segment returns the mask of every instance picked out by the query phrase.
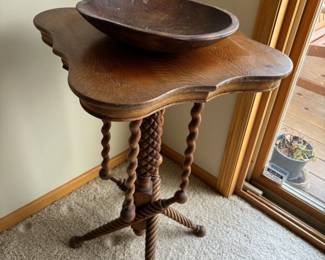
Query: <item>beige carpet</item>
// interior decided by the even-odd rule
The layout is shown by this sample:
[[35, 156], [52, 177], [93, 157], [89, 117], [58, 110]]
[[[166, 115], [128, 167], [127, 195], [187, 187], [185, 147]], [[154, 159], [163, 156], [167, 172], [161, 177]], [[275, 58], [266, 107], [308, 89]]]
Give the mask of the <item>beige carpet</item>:
[[[177, 208], [198, 223], [204, 224], [208, 232], [206, 237], [198, 238], [189, 233], [187, 229], [161, 216], [161, 221], [157, 259], [215, 260], [222, 259], [244, 259], [309, 260], [325, 259], [322, 253], [257, 210], [236, 196], [226, 199], [219, 196], [196, 178], [192, 177], [189, 191], [190, 199], [188, 203]], [[122, 193], [111, 183], [96, 179], [64, 199], [50, 206], [39, 213], [10, 230], [0, 234], [0, 259], [30, 259], [41, 260], [64, 259], [80, 259], [84, 260], [103, 259], [110, 259], [114, 260], [125, 259], [132, 260], [143, 259], [144, 253], [144, 238], [135, 236], [129, 228], [84, 244], [82, 248], [75, 250], [67, 247], [67, 242], [71, 235], [79, 235], [104, 223], [118, 216], [122, 199]], [[162, 194], [170, 196], [179, 182], [179, 167], [167, 159], [161, 170], [163, 190]], [[113, 174], [120, 175], [125, 171], [125, 164], [115, 170]]]

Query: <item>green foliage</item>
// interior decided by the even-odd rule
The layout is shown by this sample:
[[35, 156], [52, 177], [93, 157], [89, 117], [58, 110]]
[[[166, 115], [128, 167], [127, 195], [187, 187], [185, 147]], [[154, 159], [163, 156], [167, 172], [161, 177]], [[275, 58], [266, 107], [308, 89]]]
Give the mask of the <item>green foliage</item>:
[[315, 158], [314, 150], [313, 147], [302, 138], [297, 136], [294, 136], [289, 134], [285, 134], [280, 136], [281, 137], [277, 139], [276, 144], [277, 147], [280, 152], [285, 155], [296, 160], [301, 160], [301, 161], [313, 159]]

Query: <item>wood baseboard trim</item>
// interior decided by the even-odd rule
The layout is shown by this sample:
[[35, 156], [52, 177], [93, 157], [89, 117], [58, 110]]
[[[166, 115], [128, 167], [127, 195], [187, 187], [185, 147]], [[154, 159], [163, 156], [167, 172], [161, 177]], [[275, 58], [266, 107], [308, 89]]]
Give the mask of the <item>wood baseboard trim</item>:
[[[48, 193], [24, 206], [18, 209], [6, 216], [0, 219], [0, 232], [8, 229], [14, 226], [20, 222], [38, 212], [44, 208], [67, 195], [76, 190], [90, 181], [96, 178], [101, 167], [98, 166], [94, 168], [79, 176]], [[125, 151], [112, 158], [109, 163], [111, 168], [115, 168], [122, 163], [127, 160], [127, 155], [128, 151]]]
[[237, 192], [236, 191], [237, 195], [243, 198], [253, 206], [260, 210], [291, 231], [313, 245], [319, 249], [323, 252], [325, 251], [325, 236], [316, 230], [306, 224], [302, 221], [292, 215], [275, 204], [263, 197], [254, 194], [248, 191], [240, 190], [242, 191]]
[[[216, 190], [217, 177], [214, 176], [209, 173], [194, 163], [192, 166], [192, 173], [206, 184]], [[180, 154], [168, 146], [164, 144], [162, 144], [162, 148], [161, 153], [179, 165], [183, 166], [184, 156]]]

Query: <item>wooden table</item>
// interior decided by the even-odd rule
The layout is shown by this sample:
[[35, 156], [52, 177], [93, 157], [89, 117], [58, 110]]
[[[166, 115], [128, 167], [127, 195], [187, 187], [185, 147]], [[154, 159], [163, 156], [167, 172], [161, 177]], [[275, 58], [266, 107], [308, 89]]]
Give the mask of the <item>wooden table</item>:
[[[36, 16], [34, 22], [37, 28], [41, 31], [44, 42], [53, 47], [53, 51], [62, 58], [63, 67], [69, 71], [68, 81], [71, 89], [79, 98], [82, 106], [86, 111], [103, 121], [102, 155], [103, 159], [99, 177], [113, 181], [126, 193], [120, 216], [116, 219], [84, 235], [73, 237], [70, 241], [70, 247], [77, 248], [85, 241], [131, 226], [137, 236], [145, 234], [146, 240], [145, 258], [154, 260], [158, 233], [158, 217], [160, 213], [193, 230], [194, 234], [200, 237], [205, 235], [205, 227], [195, 224], [170, 206], [175, 203], [184, 203], [188, 200], [185, 191], [188, 185], [201, 115], [203, 103], [223, 94], [247, 91], [270, 91], [279, 86], [279, 81], [292, 71], [292, 63], [286, 56], [275, 50], [253, 41], [238, 33], [212, 46], [182, 54], [166, 55], [146, 52], [121, 46], [92, 27], [71, 7], [46, 11]], [[162, 161], [160, 153], [165, 108], [184, 102], [194, 103], [191, 113], [192, 118], [190, 122], [180, 187], [171, 198], [160, 199], [160, 186], [159, 167]], [[113, 177], [108, 167], [110, 131], [111, 121], [129, 121], [130, 131], [127, 178], [123, 180]]]

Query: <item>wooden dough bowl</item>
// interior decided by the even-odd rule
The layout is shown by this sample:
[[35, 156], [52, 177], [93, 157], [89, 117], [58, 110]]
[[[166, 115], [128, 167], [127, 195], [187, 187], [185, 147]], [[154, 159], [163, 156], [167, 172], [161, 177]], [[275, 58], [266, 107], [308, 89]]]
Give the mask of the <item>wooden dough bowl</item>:
[[83, 17], [98, 29], [113, 38], [125, 43], [136, 47], [153, 51], [166, 52], [183, 52], [195, 48], [207, 46], [234, 33], [238, 29], [239, 25], [238, 19], [232, 14], [226, 11], [187, 0], [83, 0], [77, 4], [77, 9]]

